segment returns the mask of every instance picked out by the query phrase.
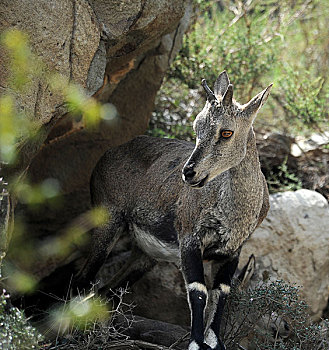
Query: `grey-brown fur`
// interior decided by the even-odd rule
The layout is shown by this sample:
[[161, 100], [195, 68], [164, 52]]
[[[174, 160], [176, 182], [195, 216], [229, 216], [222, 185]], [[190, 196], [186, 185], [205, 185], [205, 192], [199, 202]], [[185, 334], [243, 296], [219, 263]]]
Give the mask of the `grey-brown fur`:
[[[225, 349], [218, 335], [222, 308], [236, 267], [241, 246], [265, 217], [269, 208], [267, 186], [260, 167], [252, 124], [257, 112], [267, 99], [271, 85], [243, 107], [232, 99], [233, 89], [226, 72], [222, 72], [215, 83], [214, 94], [203, 81], [208, 100], [202, 112], [197, 116], [194, 125], [197, 138], [196, 145], [182, 141], [141, 136], [123, 145], [106, 152], [97, 165], [92, 175], [91, 186], [92, 201], [94, 206], [106, 206], [111, 216], [110, 223], [93, 231], [94, 242], [90, 256], [79, 276], [80, 280], [85, 282], [93, 279], [111, 247], [123, 231], [129, 231], [137, 243], [136, 254], [136, 268], [130, 263], [113, 280], [114, 287], [133, 278], [144, 270], [151, 268], [157, 260], [175, 261], [180, 265], [187, 287], [192, 316], [190, 350], [207, 349]], [[203, 316], [208, 297], [203, 274], [202, 260], [212, 260], [216, 266], [212, 288], [218, 296], [213, 308], [213, 320], [208, 321], [209, 328], [205, 332]], [[233, 135], [227, 139], [222, 137], [223, 130], [233, 131]]]

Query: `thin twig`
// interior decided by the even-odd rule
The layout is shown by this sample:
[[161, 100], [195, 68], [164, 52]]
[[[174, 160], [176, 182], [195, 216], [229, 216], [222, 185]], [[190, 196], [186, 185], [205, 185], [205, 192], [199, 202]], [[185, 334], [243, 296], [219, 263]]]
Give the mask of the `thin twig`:
[[107, 345], [106, 349], [110, 350], [138, 350], [142, 348], [143, 349], [156, 350], [169, 350], [169, 348], [164, 346], [147, 342], [139, 340], [127, 340], [125, 341], [120, 341], [111, 343]]
[[302, 15], [307, 8], [312, 2], [314, 0], [309, 0], [305, 2], [302, 7], [291, 16], [287, 22], [286, 26], [288, 26], [290, 25], [297, 19]]
[[169, 350], [169, 348], [164, 346], [151, 343], [150, 343], [143, 341], [139, 340], [135, 340], [135, 344], [143, 348], [153, 350]]
[[239, 344], [237, 344], [239, 349], [243, 350], [247, 350]]
[[169, 350], [173, 350], [175, 347], [176, 346], [181, 343], [188, 338], [188, 337], [190, 333], [188, 332], [180, 338], [171, 345], [170, 344]]

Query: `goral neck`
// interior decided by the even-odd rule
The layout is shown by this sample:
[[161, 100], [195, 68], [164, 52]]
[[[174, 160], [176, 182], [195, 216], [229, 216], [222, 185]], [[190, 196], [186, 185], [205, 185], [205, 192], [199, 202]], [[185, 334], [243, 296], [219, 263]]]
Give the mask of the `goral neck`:
[[251, 128], [248, 137], [247, 145], [246, 154], [242, 161], [235, 167], [234, 167], [229, 170], [231, 177], [231, 183], [233, 187], [234, 191], [240, 192], [248, 189], [252, 192], [253, 189], [260, 183], [262, 183], [262, 176], [260, 166], [258, 153], [256, 145], [256, 141], [255, 134]]
[[254, 218], [258, 216], [263, 200], [263, 181], [256, 144], [256, 141], [254, 133], [252, 129], [250, 129], [247, 145], [246, 155], [239, 165], [230, 169], [229, 172], [230, 176], [229, 178], [230, 182], [231, 198], [230, 209], [230, 213], [226, 213], [231, 216], [233, 220], [238, 217], [247, 224], [248, 222], [252, 222]]

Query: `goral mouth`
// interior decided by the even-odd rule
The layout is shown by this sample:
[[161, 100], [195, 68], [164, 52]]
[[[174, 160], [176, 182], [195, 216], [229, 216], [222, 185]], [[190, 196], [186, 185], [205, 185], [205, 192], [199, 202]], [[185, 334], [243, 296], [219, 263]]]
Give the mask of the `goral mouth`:
[[196, 188], [202, 188], [206, 183], [208, 179], [209, 175], [208, 175], [200, 181], [196, 183], [190, 184], [191, 187]]

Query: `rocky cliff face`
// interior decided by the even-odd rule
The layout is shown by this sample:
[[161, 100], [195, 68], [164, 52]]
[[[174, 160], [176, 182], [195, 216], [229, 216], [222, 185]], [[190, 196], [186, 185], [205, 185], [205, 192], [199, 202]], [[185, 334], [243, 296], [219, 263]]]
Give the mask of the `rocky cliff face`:
[[[110, 102], [116, 107], [118, 114], [117, 122], [112, 124], [103, 123], [93, 131], [85, 130], [80, 120], [69, 115], [60, 98], [49, 85], [35, 77], [27, 93], [16, 98], [18, 108], [24, 111], [36, 123], [36, 127], [43, 131], [40, 138], [31, 146], [22, 148], [21, 155], [22, 163], [13, 171], [18, 175], [28, 168], [27, 174], [33, 183], [37, 183], [48, 178], [58, 179], [63, 195], [63, 205], [54, 212], [45, 208], [42, 212], [26, 214], [26, 208], [19, 206], [16, 211], [24, 214], [29, 225], [28, 230], [32, 236], [42, 236], [55, 233], [72, 219], [87, 209], [89, 205], [89, 178], [95, 164], [104, 151], [110, 147], [127, 141], [137, 135], [145, 133], [153, 106], [155, 96], [160, 86], [166, 70], [180, 47], [183, 34], [187, 28], [191, 12], [191, 7], [188, 1], [180, 0], [171, 1], [165, 0], [154, 1], [148, 0], [130, 1], [104, 0], [100, 1], [74, 0], [58, 0], [54, 1], [40, 0], [32, 2], [25, 0], [3, 0], [0, 11], [0, 31], [10, 28], [16, 28], [28, 34], [33, 51], [43, 62], [43, 73], [56, 72], [61, 74], [63, 80], [80, 84], [89, 95], [104, 103]], [[5, 65], [0, 65], [0, 91], [6, 92], [8, 72]], [[6, 60], [5, 52], [0, 52], [0, 60]]]

